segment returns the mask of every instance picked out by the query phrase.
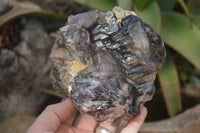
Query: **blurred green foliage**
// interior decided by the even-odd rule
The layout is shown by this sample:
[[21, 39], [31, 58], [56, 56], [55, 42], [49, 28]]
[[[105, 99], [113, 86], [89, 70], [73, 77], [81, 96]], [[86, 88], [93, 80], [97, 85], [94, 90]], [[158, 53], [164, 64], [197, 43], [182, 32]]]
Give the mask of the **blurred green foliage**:
[[[187, 75], [179, 74], [177, 70], [177, 66], [179, 63], [174, 61], [174, 56], [179, 53], [184, 59], [194, 66], [194, 69], [200, 70], [200, 8], [200, 0], [138, 0], [73, 0], [79, 3], [86, 5], [92, 8], [101, 10], [102, 11], [106, 11], [110, 10], [115, 6], [119, 6], [125, 9], [130, 10], [134, 10], [139, 17], [149, 24], [160, 34], [166, 45], [167, 49], [167, 56], [166, 61], [161, 69], [160, 69], [158, 74], [161, 88], [165, 99], [168, 110], [169, 115], [173, 116], [182, 110], [181, 103], [181, 91], [180, 79], [188, 79]], [[192, 69], [189, 67], [185, 69]]]

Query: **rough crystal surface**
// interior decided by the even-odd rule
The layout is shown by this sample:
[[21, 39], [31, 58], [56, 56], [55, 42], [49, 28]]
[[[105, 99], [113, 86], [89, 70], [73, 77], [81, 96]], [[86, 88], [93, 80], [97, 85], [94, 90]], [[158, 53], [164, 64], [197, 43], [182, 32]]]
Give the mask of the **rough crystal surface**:
[[108, 121], [112, 122], [118, 118], [123, 117], [129, 118], [140, 113], [141, 106], [147, 101], [151, 100], [154, 93], [154, 82], [158, 68], [160, 68], [164, 61], [166, 52], [163, 42], [160, 37], [151, 27], [136, 16], [134, 12], [124, 10], [118, 7], [116, 7], [111, 11], [104, 13], [95, 10], [69, 17], [68, 20], [68, 25], [61, 28], [55, 44], [53, 47], [50, 57], [53, 65], [51, 73], [51, 77], [54, 88], [65, 97], [69, 97], [80, 111], [84, 113], [87, 113], [95, 117], [96, 121]]

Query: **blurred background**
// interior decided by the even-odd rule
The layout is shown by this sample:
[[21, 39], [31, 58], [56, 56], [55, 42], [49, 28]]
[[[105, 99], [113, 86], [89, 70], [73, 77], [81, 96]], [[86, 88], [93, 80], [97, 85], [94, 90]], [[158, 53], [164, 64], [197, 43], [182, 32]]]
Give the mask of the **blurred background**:
[[48, 58], [51, 48], [55, 41], [57, 30], [66, 24], [68, 16], [94, 9], [106, 12], [110, 10], [115, 6], [119, 6], [124, 9], [136, 11], [134, 12], [147, 23], [151, 25], [156, 32], [160, 34], [165, 43], [167, 51], [167, 55], [165, 63], [159, 71], [155, 82], [156, 86], [156, 91], [153, 99], [145, 104], [149, 112], [145, 123], [139, 133], [200, 133], [200, 0], [42, 0], [0, 0], [0, 132], [5, 133], [24, 133], [30, 125], [46, 106], [61, 101], [61, 97], [52, 87], [49, 76], [51, 65]]

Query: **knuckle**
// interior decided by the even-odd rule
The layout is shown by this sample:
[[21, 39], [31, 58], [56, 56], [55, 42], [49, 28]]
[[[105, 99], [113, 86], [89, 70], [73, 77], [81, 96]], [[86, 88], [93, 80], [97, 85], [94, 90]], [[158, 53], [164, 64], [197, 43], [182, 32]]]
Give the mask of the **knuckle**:
[[48, 111], [54, 110], [52, 109], [56, 106], [54, 105], [49, 105], [44, 109]]

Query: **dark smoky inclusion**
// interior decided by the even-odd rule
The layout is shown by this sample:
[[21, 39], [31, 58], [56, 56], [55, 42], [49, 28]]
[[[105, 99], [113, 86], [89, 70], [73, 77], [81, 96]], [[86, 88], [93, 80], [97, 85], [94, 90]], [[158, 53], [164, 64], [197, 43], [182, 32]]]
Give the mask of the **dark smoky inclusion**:
[[138, 17], [133, 12], [124, 10], [116, 6], [112, 11], [105, 13], [100, 12], [95, 10], [69, 17], [68, 20], [68, 25], [61, 28], [55, 44], [52, 50], [50, 57], [53, 65], [51, 73], [51, 77], [54, 88], [64, 97], [69, 97], [80, 111], [94, 116], [97, 121], [108, 121], [112, 122], [116, 119], [122, 117], [129, 118], [140, 113], [141, 106], [147, 101], [151, 100], [154, 93], [154, 82], [158, 69], [164, 63], [166, 51], [163, 42], [160, 37], [149, 25], [145, 23]]

